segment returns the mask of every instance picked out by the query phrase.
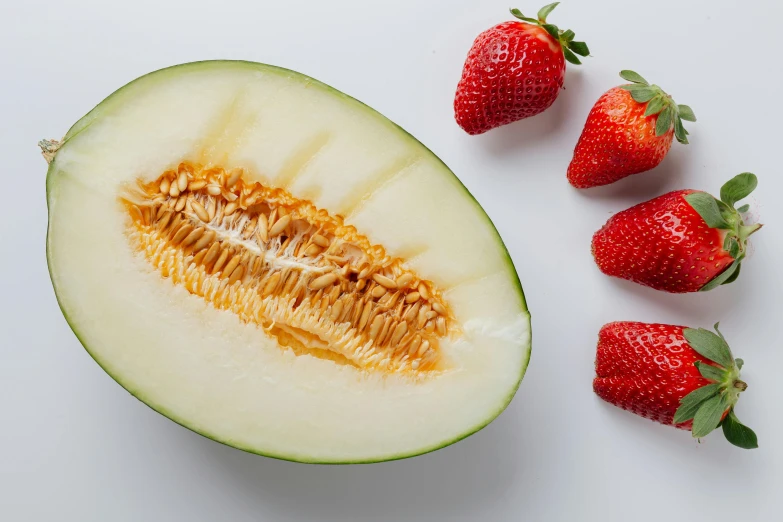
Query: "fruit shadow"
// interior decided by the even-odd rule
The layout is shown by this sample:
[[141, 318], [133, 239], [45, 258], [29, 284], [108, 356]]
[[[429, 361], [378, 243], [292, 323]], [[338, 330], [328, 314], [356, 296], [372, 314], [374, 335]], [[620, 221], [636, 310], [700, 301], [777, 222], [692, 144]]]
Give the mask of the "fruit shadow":
[[646, 322], [675, 322], [684, 326], [710, 328], [716, 322], [727, 320], [737, 315], [737, 310], [747, 310], [753, 299], [753, 290], [747, 285], [735, 283], [719, 287], [708, 292], [696, 292], [684, 294], [676, 294], [660, 291], [618, 278], [606, 277], [608, 285], [615, 287], [614, 295], [625, 295], [625, 301], [639, 301], [642, 305], [652, 304], [654, 307], [665, 311], [665, 317], [619, 317], [614, 320], [636, 320]]
[[501, 415], [494, 423], [465, 440], [425, 455], [398, 461], [360, 465], [314, 465], [286, 462], [250, 454], [197, 437], [198, 443], [188, 445], [200, 461], [205, 461], [216, 482], [227, 488], [243, 505], [259, 505], [258, 511], [279, 512], [281, 519], [314, 520], [431, 520], [434, 516], [472, 519], [477, 518], [502, 496], [510, 483], [524, 480], [527, 490], [534, 496], [542, 485], [536, 481], [536, 468], [546, 466], [546, 458], [527, 451], [523, 467], [514, 456], [520, 448], [533, 448], [536, 444], [531, 430], [514, 429], [512, 415]]
[[518, 153], [520, 149], [536, 148], [540, 143], [552, 141], [552, 135], [560, 131], [568, 122], [583, 121], [586, 116], [580, 108], [580, 99], [585, 81], [582, 70], [568, 71], [563, 88], [554, 104], [541, 114], [493, 129], [484, 134], [477, 137], [476, 141], [490, 153], [497, 155]]
[[599, 429], [606, 431], [606, 437], [615, 437], [623, 442], [613, 448], [599, 446], [595, 451], [619, 454], [625, 457], [629, 466], [636, 466], [636, 455], [657, 454], [662, 462], [668, 462], [677, 467], [679, 473], [688, 478], [685, 482], [710, 484], [704, 481], [720, 480], [728, 466], [736, 476], [746, 477], [749, 483], [761, 487], [761, 469], [770, 467], [769, 459], [759, 454], [747, 455], [745, 450], [731, 446], [724, 438], [720, 427], [701, 440], [694, 439], [689, 432], [660, 424], [631, 413], [595, 397], [597, 404], [594, 414], [600, 418]]

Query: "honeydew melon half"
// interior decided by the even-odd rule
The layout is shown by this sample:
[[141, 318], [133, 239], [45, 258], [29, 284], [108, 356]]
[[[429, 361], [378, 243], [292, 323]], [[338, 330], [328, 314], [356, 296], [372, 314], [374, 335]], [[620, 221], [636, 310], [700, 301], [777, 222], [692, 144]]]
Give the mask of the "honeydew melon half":
[[48, 265], [58, 301], [73, 331], [99, 365], [134, 396], [174, 421], [212, 439], [248, 451], [288, 460], [328, 463], [370, 462], [408, 457], [443, 447], [484, 427], [507, 406], [522, 379], [530, 354], [530, 322], [522, 290], [508, 254], [490, 219], [452, 172], [422, 144], [378, 113], [346, 95], [299, 73], [258, 63], [215, 61], [181, 65], [146, 75], [118, 90], [73, 126], [60, 144], [48, 143]]

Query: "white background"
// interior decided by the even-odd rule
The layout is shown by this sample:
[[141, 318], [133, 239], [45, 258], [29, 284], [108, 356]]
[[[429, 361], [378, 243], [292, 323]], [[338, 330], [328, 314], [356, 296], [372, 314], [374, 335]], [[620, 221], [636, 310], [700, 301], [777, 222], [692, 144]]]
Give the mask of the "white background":
[[[452, 98], [466, 52], [477, 33], [508, 18], [506, 1], [215, 1], [204, 7], [193, 1], [0, 1], [0, 148], [2, 191], [0, 240], [0, 521], [357, 520], [623, 521], [776, 520], [783, 486], [781, 296], [783, 206], [776, 202], [783, 188], [780, 168], [781, 68], [778, 51], [781, 4], [773, 0], [569, 0], [549, 17], [587, 41], [593, 54], [582, 67], [569, 66], [563, 91], [554, 106], [543, 115], [471, 138], [452, 121]], [[302, 71], [366, 102], [410, 131], [450, 165], [495, 221], [517, 265], [533, 316], [534, 349], [528, 373], [513, 403], [494, 423], [469, 439], [424, 457], [375, 465], [335, 467], [294, 464], [251, 455], [207, 440], [159, 416], [120, 388], [87, 356], [61, 316], [48, 278], [45, 257], [45, 164], [34, 146], [39, 138], [55, 138], [109, 93], [141, 74], [176, 63], [213, 58], [236, 58], [270, 63]], [[750, 386], [738, 406], [739, 417], [758, 432], [761, 449], [745, 452], [727, 444], [719, 431], [698, 444], [686, 432], [654, 424], [601, 402], [591, 391], [596, 335], [602, 323], [626, 319], [708, 326], [719, 319], [736, 353], [747, 361], [743, 374]], [[614, 212], [674, 188], [697, 188], [717, 192], [723, 181], [744, 170], [759, 174], [760, 186], [752, 201], [766, 227], [754, 239], [754, 251], [737, 283], [703, 295], [668, 295], [601, 275], [588, 251], [591, 234]], [[632, 67], [694, 109], [700, 121], [689, 125], [692, 145], [675, 145], [660, 169], [603, 188], [579, 193], [568, 185], [564, 174], [588, 110], [602, 92], [619, 83], [618, 70]], [[518, 6], [531, 15], [543, 1], [526, 0]]]

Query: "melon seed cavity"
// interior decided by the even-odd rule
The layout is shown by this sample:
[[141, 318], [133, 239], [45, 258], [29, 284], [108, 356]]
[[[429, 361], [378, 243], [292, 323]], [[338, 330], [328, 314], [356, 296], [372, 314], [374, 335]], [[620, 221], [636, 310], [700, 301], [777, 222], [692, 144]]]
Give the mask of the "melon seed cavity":
[[382, 246], [374, 245], [339, 216], [333, 216], [308, 201], [295, 198], [285, 190], [247, 181], [244, 169], [205, 168], [191, 163], [181, 163], [176, 170], [166, 171], [153, 183], [140, 180], [120, 197], [129, 214], [128, 237], [134, 247], [165, 277], [222, 310], [234, 312], [243, 322], [256, 324], [297, 355], [307, 354], [365, 370], [420, 373], [440, 369], [439, 340], [455, 330], [453, 317], [435, 285], [403, 267], [403, 259], [388, 256]]

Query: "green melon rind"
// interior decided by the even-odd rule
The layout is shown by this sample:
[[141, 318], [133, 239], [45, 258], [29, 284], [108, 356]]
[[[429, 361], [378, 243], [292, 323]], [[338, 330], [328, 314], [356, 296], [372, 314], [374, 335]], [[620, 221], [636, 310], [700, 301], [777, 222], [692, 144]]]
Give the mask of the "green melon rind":
[[[504, 251], [509, 274], [518, 294], [522, 310], [527, 311], [528, 331], [532, 336], [529, 314], [521, 282], [509, 252], [492, 221], [472, 194], [440, 158], [403, 128], [362, 102], [326, 84], [298, 72], [276, 66], [246, 61], [224, 60], [212, 60], [181, 64], [151, 72], [132, 81], [112, 93], [71, 127], [61, 142], [60, 149], [63, 148], [116, 103], [120, 103], [125, 95], [132, 94], [131, 87], [144, 82], [164, 80], [171, 75], [194, 69], [214, 67], [235, 67], [256, 69], [302, 81], [329, 92], [359, 106], [383, 124], [393, 126], [438, 160], [461, 190], [469, 197], [478, 211], [490, 224], [497, 240]], [[136, 390], [109, 371], [106, 364], [93, 354], [71, 320], [64, 304], [61, 300], [58, 291], [57, 279], [52, 271], [51, 245], [50, 240], [52, 212], [56, 194], [56, 155], [48, 167], [46, 184], [47, 194], [47, 205], [50, 221], [47, 231], [46, 249], [48, 270], [58, 304], [69, 326], [86, 351], [105, 372], [123, 388], [151, 409], [193, 432], [219, 443], [251, 453], [281, 460], [315, 464], [366, 464], [404, 459], [435, 451], [464, 439], [484, 428], [506, 409], [520, 386], [529, 364], [532, 348], [528, 341], [526, 358], [523, 362], [517, 383], [499, 407], [487, 417], [486, 421], [470, 429], [465, 433], [447, 441], [408, 453], [361, 460], [320, 460], [298, 455], [280, 454], [242, 445], [222, 438], [204, 429], [191, 426], [161, 406], [143, 397], [142, 393]]]

